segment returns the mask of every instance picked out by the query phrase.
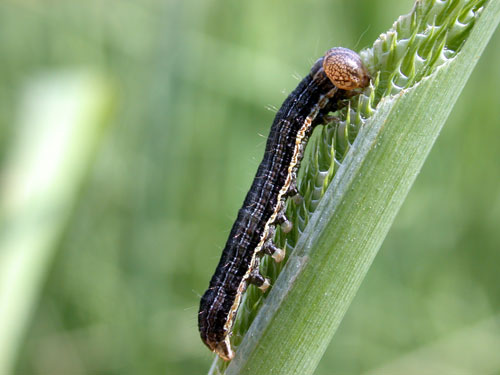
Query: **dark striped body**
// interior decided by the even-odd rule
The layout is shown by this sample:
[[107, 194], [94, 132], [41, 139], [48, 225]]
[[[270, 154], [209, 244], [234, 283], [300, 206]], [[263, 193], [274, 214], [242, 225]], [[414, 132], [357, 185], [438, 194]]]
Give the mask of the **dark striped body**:
[[232, 354], [228, 345], [229, 336], [242, 293], [246, 289], [247, 279], [256, 263], [256, 253], [262, 250], [262, 244], [268, 234], [269, 225], [273, 225], [279, 211], [284, 209], [284, 203], [286, 196], [284, 188], [289, 188], [291, 183], [295, 184], [295, 173], [299, 166], [307, 140], [315, 125], [322, 122], [325, 114], [335, 110], [339, 102], [345, 95], [346, 91], [337, 89], [324, 73], [321, 58], [313, 67], [310, 74], [306, 76], [284, 102], [273, 122], [267, 142], [264, 158], [259, 166], [256, 176], [233, 226], [216, 270], [210, 282], [210, 286], [201, 299], [199, 317], [199, 326], [201, 337], [208, 347], [223, 357], [231, 358]]

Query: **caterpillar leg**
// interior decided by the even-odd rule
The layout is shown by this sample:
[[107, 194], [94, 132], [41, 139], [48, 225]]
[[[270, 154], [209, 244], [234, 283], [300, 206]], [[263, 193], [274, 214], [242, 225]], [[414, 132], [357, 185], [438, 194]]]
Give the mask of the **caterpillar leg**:
[[294, 180], [290, 185], [286, 193], [286, 197], [292, 197], [298, 194], [299, 192], [297, 187], [296, 180]]
[[284, 259], [286, 255], [286, 251], [285, 250], [278, 247], [271, 241], [273, 240], [267, 240], [263, 247], [263, 250], [266, 254], [271, 255], [274, 260], [278, 263], [284, 260]]
[[294, 180], [291, 184], [286, 194], [286, 197], [290, 197], [294, 202], [297, 205], [301, 204], [303, 199], [303, 198], [299, 192], [296, 180]]
[[322, 122], [320, 123], [326, 124], [334, 122], [335, 123], [339, 123], [343, 120], [340, 119], [340, 117], [328, 114], [322, 116]]
[[259, 273], [258, 269], [254, 270], [254, 272], [253, 270], [248, 279], [248, 282], [254, 285], [255, 285], [264, 292], [269, 288], [270, 284], [270, 279], [266, 278]]
[[284, 233], [288, 233], [291, 231], [293, 226], [291, 222], [289, 221], [285, 215], [284, 210], [283, 211], [279, 213], [276, 219], [276, 221], [279, 225], [280, 223], [281, 228]]

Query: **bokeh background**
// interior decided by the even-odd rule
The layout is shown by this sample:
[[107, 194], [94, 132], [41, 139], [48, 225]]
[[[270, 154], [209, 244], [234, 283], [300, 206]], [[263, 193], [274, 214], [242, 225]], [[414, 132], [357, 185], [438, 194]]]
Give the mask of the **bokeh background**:
[[[19, 306], [28, 314], [3, 315], [2, 329], [18, 328], [0, 346], [3, 360], [13, 362], [13, 374], [205, 374], [213, 357], [199, 339], [196, 319], [199, 298], [208, 284], [233, 221], [260, 160], [274, 111], [319, 56], [331, 46], [344, 46], [359, 50], [369, 46], [398, 16], [411, 10], [412, 0], [323, 0], [305, 1], [153, 0], [133, 1], [3, 0], [0, 4], [0, 163], [1, 183], [0, 293], [2, 306]], [[500, 105], [500, 34], [496, 32], [465, 88], [359, 292], [319, 366], [316, 374], [400, 373], [500, 373]], [[8, 253], [25, 254], [15, 269]], [[66, 138], [60, 135], [68, 129], [77, 129]]]

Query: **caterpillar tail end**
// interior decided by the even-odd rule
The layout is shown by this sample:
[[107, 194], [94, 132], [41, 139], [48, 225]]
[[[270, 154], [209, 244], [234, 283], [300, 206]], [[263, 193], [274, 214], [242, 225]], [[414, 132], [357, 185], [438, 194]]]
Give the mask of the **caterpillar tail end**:
[[220, 342], [213, 350], [219, 357], [225, 361], [229, 361], [233, 359], [235, 354], [231, 347], [229, 336], [228, 336], [223, 340], [225, 341]]

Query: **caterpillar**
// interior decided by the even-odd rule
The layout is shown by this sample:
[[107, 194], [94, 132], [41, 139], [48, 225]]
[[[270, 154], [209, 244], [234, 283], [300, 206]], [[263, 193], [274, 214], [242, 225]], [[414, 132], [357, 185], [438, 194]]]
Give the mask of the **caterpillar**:
[[254, 284], [264, 291], [270, 286], [270, 281], [259, 273], [260, 258], [267, 253], [280, 263], [285, 257], [285, 251], [277, 247], [273, 242], [276, 226], [280, 225], [284, 232], [291, 231], [292, 225], [285, 216], [286, 199], [297, 194], [297, 172], [309, 137], [316, 125], [326, 123], [328, 113], [338, 110], [345, 99], [355, 94], [355, 89], [367, 87], [370, 81], [369, 75], [358, 54], [346, 48], [338, 47], [327, 51], [325, 55], [316, 61], [309, 73], [285, 100], [276, 115], [271, 127], [263, 159], [259, 166], [254, 180], [234, 223], [217, 267], [207, 290], [201, 298], [198, 320], [200, 335], [203, 342], [224, 360], [229, 361], [235, 356], [230, 341], [233, 324], [244, 292], [249, 284]]

